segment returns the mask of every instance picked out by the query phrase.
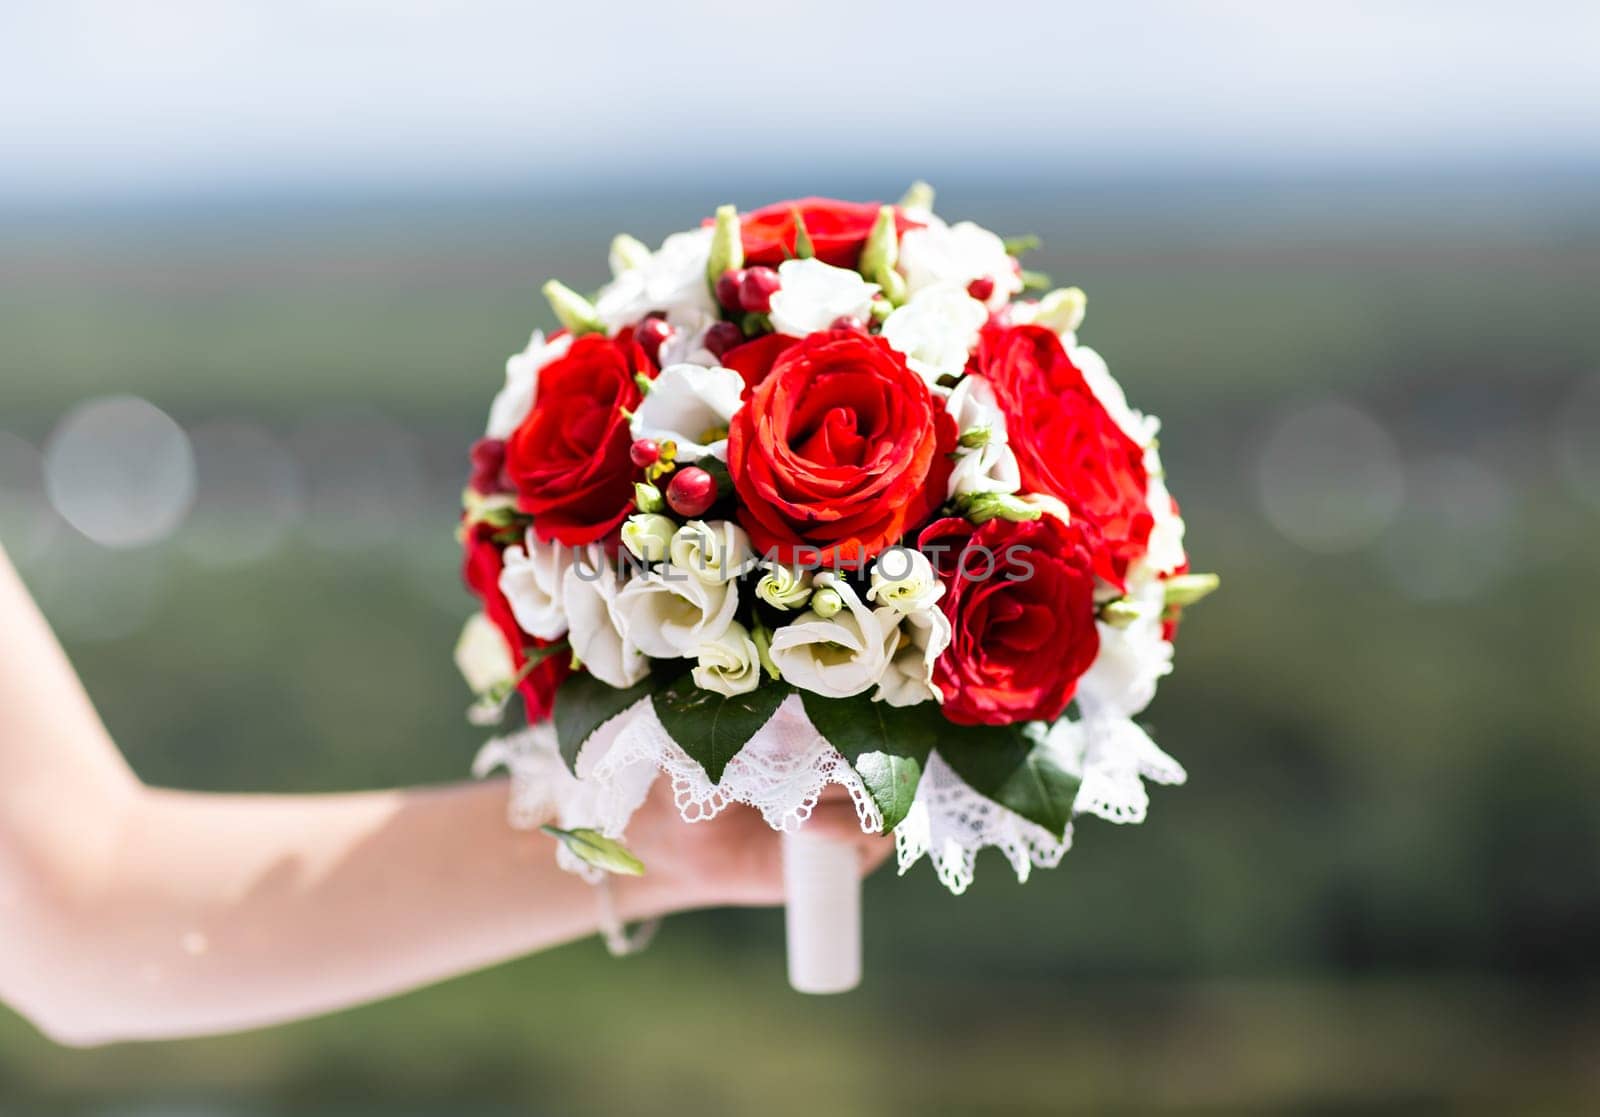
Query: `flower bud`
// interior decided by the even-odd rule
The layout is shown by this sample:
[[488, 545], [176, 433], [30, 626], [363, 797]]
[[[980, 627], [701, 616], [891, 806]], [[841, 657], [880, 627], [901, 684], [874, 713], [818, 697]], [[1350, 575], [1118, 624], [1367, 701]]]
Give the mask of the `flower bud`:
[[474, 694], [484, 695], [507, 685], [517, 672], [501, 632], [483, 612], [472, 614], [465, 624], [454, 648], [454, 659], [458, 669]]
[[781, 672], [771, 657], [770, 650], [771, 631], [757, 619], [750, 632], [751, 638], [756, 648], [759, 661], [762, 668], [773, 681], [780, 680]]
[[931, 607], [944, 594], [944, 586], [935, 573], [927, 556], [909, 548], [897, 546], [886, 550], [874, 561], [870, 576], [870, 584], [865, 597], [876, 604], [889, 606], [903, 615]]
[[630, 235], [620, 234], [612, 240], [608, 261], [613, 275], [617, 276], [646, 264], [650, 261], [652, 254], [646, 245]]
[[824, 619], [832, 618], [840, 612], [845, 605], [842, 597], [837, 590], [830, 586], [826, 586], [816, 591], [811, 598], [810, 607], [812, 612]]
[[707, 268], [707, 282], [714, 287], [727, 271], [743, 267], [744, 258], [741, 227], [737, 208], [732, 205], [722, 205], [716, 209], [714, 231]]
[[935, 199], [935, 191], [930, 185], [919, 180], [913, 183], [899, 201], [899, 207], [903, 210], [915, 215], [927, 215], [931, 214]]
[[977, 449], [988, 445], [992, 437], [992, 429], [987, 426], [982, 426], [963, 431], [958, 440], [959, 446], [966, 449]]
[[1170, 606], [1185, 606], [1193, 604], [1208, 596], [1220, 586], [1220, 577], [1213, 573], [1194, 573], [1175, 576], [1164, 581], [1165, 603]]
[[634, 486], [636, 507], [643, 513], [659, 513], [665, 506], [665, 502], [659, 489], [650, 483], [636, 482]]
[[980, 525], [996, 518], [1014, 522], [1038, 520], [1043, 514], [1043, 509], [1025, 502], [1014, 495], [995, 492], [981, 492], [973, 494], [961, 502], [965, 517], [972, 522]]
[[1034, 314], [1033, 323], [1062, 334], [1074, 331], [1082, 324], [1086, 310], [1086, 296], [1080, 288], [1072, 287], [1051, 291], [1040, 300]]
[[642, 561], [652, 563], [661, 561], [667, 557], [677, 526], [673, 520], [658, 513], [641, 513], [629, 516], [621, 528], [621, 541], [634, 556]]
[[791, 611], [802, 608], [810, 598], [812, 579], [810, 574], [785, 565], [769, 561], [761, 564], [766, 573], [758, 580], [755, 590], [756, 596], [778, 610]]
[[754, 556], [748, 537], [742, 528], [728, 521], [707, 522], [692, 519], [674, 533], [670, 541], [669, 554], [673, 566], [707, 583], [722, 584], [740, 576]]
[[1136, 603], [1126, 598], [1119, 598], [1107, 602], [1099, 608], [1099, 620], [1115, 628], [1124, 629], [1143, 617], [1143, 612]]
[[560, 323], [575, 336], [591, 333], [605, 333], [605, 328], [599, 319], [595, 307], [590, 301], [560, 282], [552, 279], [546, 282], [541, 289]]

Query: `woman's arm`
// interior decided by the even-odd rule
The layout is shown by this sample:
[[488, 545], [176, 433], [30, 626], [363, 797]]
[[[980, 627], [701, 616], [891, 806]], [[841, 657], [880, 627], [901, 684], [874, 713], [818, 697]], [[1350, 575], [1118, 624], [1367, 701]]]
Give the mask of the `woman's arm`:
[[[238, 796], [144, 789], [120, 756], [48, 628], [0, 550], [0, 996], [61, 1042], [84, 1044], [234, 1030], [331, 1010], [387, 995], [593, 933], [599, 917], [592, 888], [556, 867], [548, 841], [510, 830], [505, 821], [507, 786], [501, 781], [433, 789], [319, 796]], [[660, 784], [630, 828], [630, 845], [650, 869], [644, 877], [614, 880], [618, 912], [631, 920], [699, 906], [777, 902], [781, 897], [779, 842], [754, 812], [731, 812], [708, 825], [684, 826]], [[812, 821], [860, 842], [864, 870], [882, 860], [887, 843], [859, 833], [844, 803], [832, 803]]]

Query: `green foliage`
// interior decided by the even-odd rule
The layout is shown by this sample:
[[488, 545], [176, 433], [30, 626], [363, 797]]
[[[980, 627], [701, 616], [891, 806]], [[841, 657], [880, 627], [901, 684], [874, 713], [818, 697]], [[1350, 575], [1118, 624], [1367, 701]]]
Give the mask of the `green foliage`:
[[964, 727], [939, 742], [940, 757], [975, 790], [1048, 830], [1053, 835], [1061, 837], [1071, 819], [1072, 807], [1080, 782], [1078, 777], [1062, 769], [1042, 744], [1042, 727], [1037, 722], [1024, 725]]
[[692, 676], [686, 674], [653, 696], [654, 709], [667, 732], [703, 769], [713, 784], [719, 782], [727, 764], [758, 730], [769, 721], [783, 700], [792, 690], [787, 685], [767, 684], [747, 693], [729, 697], [702, 690], [695, 685]]
[[576, 760], [583, 743], [603, 724], [652, 692], [657, 685], [653, 674], [631, 688], [619, 689], [609, 686], [588, 672], [580, 672], [572, 675], [564, 682], [556, 694], [552, 716], [560, 751], [569, 768], [575, 768]]
[[644, 874], [645, 866], [634, 854], [619, 842], [589, 828], [566, 830], [550, 825], [542, 825], [540, 831], [556, 838], [585, 863], [613, 874], [639, 876]]
[[909, 707], [894, 707], [862, 695], [844, 699], [831, 699], [802, 691], [802, 701], [811, 724], [856, 768], [883, 817], [885, 832], [894, 829], [909, 810], [929, 752], [950, 728], [935, 702]]

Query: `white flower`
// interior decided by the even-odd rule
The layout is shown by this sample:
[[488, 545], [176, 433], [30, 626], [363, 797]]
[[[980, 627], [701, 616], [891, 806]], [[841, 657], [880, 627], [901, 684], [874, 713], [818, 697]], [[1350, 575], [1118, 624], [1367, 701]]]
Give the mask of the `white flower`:
[[601, 289], [595, 301], [595, 313], [611, 333], [638, 322], [649, 312], [658, 311], [669, 313], [695, 311], [714, 313], [716, 308], [706, 276], [712, 230], [708, 227], [668, 236], [657, 251], [636, 266], [624, 271]]
[[716, 358], [704, 345], [706, 333], [721, 320], [717, 314], [699, 307], [680, 307], [667, 312], [666, 320], [672, 331], [668, 338], [663, 342], [658, 353], [658, 363], [663, 368], [677, 364], [695, 364], [709, 367], [717, 364]]
[[1164, 587], [1152, 578], [1143, 586], [1130, 592], [1128, 598], [1140, 613], [1136, 619], [1120, 627], [1101, 622], [1097, 624], [1100, 641], [1099, 651], [1092, 665], [1079, 681], [1078, 700], [1087, 716], [1131, 717], [1142, 711], [1154, 697], [1158, 680], [1172, 671], [1172, 645], [1163, 638]]
[[873, 698], [896, 707], [910, 706], [929, 700], [942, 701], [942, 695], [932, 682], [935, 663], [947, 648], [951, 638], [951, 628], [948, 618], [938, 608], [930, 606], [907, 614], [897, 635], [898, 646]]
[[561, 593], [562, 580], [573, 559], [573, 550], [556, 543], [539, 541], [530, 528], [525, 537], [525, 546], [513, 544], [505, 549], [499, 587], [508, 602], [519, 626], [530, 635], [545, 640], [557, 639], [567, 631], [568, 621], [562, 606]]
[[1186, 524], [1174, 508], [1172, 498], [1165, 483], [1165, 473], [1156, 447], [1153, 443], [1145, 448], [1143, 463], [1147, 473], [1147, 502], [1153, 521], [1146, 552], [1132, 573], [1134, 577], [1169, 574], [1181, 567], [1187, 558], [1183, 544]]
[[812, 588], [812, 573], [769, 560], [759, 564], [765, 572], [756, 584], [755, 593], [760, 599], [780, 610], [789, 611], [804, 605], [811, 596]]
[[630, 516], [625, 520], [620, 533], [622, 543], [634, 557], [644, 562], [658, 562], [666, 559], [671, 541], [678, 528], [676, 522], [664, 515], [653, 513], [639, 513]]
[[573, 341], [570, 333], [546, 342], [542, 331], [534, 330], [526, 349], [507, 359], [505, 383], [492, 402], [486, 429], [486, 438], [508, 439], [530, 412], [536, 397], [538, 371], [565, 354]]
[[758, 650], [747, 629], [736, 621], [731, 623], [719, 638], [701, 645], [696, 651], [697, 665], [691, 672], [694, 683], [699, 688], [727, 696], [741, 694], [755, 689], [759, 683], [762, 671]]
[[754, 553], [747, 535], [741, 527], [729, 521], [706, 522], [692, 519], [677, 531], [670, 542], [669, 555], [674, 567], [710, 584], [722, 584], [740, 576], [753, 561]]
[[800, 688], [832, 698], [842, 698], [865, 692], [883, 679], [897, 645], [899, 614], [891, 608], [867, 609], [850, 585], [829, 571], [816, 575], [816, 585], [834, 589], [846, 607], [827, 620], [810, 610], [800, 615], [794, 622], [777, 629], [770, 640], [770, 657], [783, 679]]
[[934, 605], [944, 594], [945, 588], [925, 554], [909, 548], [897, 546], [886, 550], [874, 561], [870, 575], [870, 586], [866, 594], [867, 599], [878, 605], [886, 605], [905, 615], [924, 610]]
[[650, 672], [648, 659], [630, 638], [617, 607], [617, 599], [624, 583], [598, 545], [592, 544], [567, 569], [563, 582], [564, 606], [571, 623], [569, 642], [580, 663], [602, 682], [619, 689], [629, 687], [642, 680]]
[[835, 320], [845, 316], [865, 322], [869, 315], [873, 295], [878, 291], [877, 285], [868, 283], [855, 271], [832, 266], [815, 259], [794, 259], [783, 262], [778, 269], [780, 288], [770, 298], [770, 319], [775, 332], [795, 336], [802, 336], [829, 328]]
[[963, 287], [950, 284], [938, 284], [921, 289], [906, 303], [893, 311], [883, 323], [882, 336], [889, 345], [906, 356], [908, 366], [932, 384], [943, 374], [959, 375], [967, 364], [969, 355], [988, 316], [985, 306], [971, 297]]
[[728, 425], [740, 405], [744, 382], [739, 374], [730, 369], [689, 364], [676, 364], [664, 368], [649, 387], [631, 420], [630, 433], [634, 439], [673, 440], [677, 446], [678, 461], [691, 461], [708, 455], [726, 461]]
[[1022, 282], [1002, 240], [995, 234], [971, 222], [948, 226], [935, 217], [924, 228], [907, 230], [901, 238], [898, 264], [907, 281], [908, 292], [913, 296], [921, 290], [940, 284], [954, 284], [964, 289], [975, 279], [991, 279], [995, 287], [986, 302], [990, 310], [1005, 305], [1010, 296], [1022, 290]]
[[692, 656], [700, 645], [719, 639], [730, 623], [739, 603], [733, 583], [708, 583], [668, 563], [631, 580], [618, 595], [615, 607], [629, 637], [648, 656], [664, 658]]
[[486, 694], [495, 688], [509, 683], [516, 673], [515, 665], [502, 633], [484, 613], [478, 612], [469, 617], [462, 630], [454, 649], [454, 661], [470, 689], [476, 694]]
[[1080, 369], [1088, 386], [1100, 404], [1126, 434], [1141, 447], [1151, 447], [1160, 428], [1159, 419], [1144, 414], [1130, 407], [1122, 388], [1109, 371], [1107, 364], [1098, 352], [1088, 346], [1078, 345], [1074, 337], [1070, 335], [1064, 337], [1064, 346], [1073, 364]]
[[955, 462], [947, 487], [947, 495], [953, 499], [957, 496], [988, 492], [1008, 494], [1017, 492], [1021, 486], [1020, 473], [1014, 454], [1008, 446], [1005, 416], [999, 406], [992, 387], [984, 377], [974, 374], [963, 378], [946, 400], [946, 409], [954, 420], [959, 435], [982, 439], [980, 446], [957, 446]]

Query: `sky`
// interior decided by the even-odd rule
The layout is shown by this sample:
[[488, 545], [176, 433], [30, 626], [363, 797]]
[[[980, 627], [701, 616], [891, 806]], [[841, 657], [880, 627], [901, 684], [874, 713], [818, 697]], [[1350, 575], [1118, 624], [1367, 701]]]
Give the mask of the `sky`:
[[804, 161], [823, 166], [900, 165], [1027, 176], [1064, 165], [1104, 172], [1587, 163], [1600, 151], [1600, 4], [1528, 0], [1513, 6], [1462, 1], [974, 4], [963, 2], [663, 3], [356, 0], [336, 5], [297, 0], [0, 0], [0, 199], [102, 199], [235, 189], [579, 183], [635, 175], [693, 180]]

